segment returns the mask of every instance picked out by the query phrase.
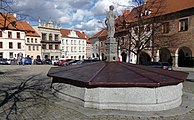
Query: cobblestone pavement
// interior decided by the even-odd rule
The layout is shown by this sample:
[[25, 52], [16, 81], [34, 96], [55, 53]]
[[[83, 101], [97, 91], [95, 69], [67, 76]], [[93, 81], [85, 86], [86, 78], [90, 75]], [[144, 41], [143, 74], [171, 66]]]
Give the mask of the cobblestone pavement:
[[[10, 120], [194, 120], [194, 109], [185, 114], [166, 117], [162, 116], [156, 117], [143, 117], [120, 115], [92, 115], [88, 116], [80, 111], [75, 107], [74, 108], [70, 107], [68, 102], [64, 102], [53, 95], [51, 89], [50, 90], [51, 79], [48, 77], [46, 75], [51, 66], [49, 65], [34, 65], [26, 66], [8, 65], [6, 66], [0, 65], [0, 119], [3, 120], [9, 119]], [[194, 82], [189, 81], [185, 81], [183, 86], [183, 91], [194, 94]], [[62, 102], [64, 105], [56, 104]]]

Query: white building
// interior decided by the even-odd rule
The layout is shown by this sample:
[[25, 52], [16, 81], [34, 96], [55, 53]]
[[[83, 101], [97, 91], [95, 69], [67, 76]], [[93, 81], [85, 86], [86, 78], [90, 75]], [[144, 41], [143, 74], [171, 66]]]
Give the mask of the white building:
[[[18, 22], [15, 17], [11, 14], [8, 14], [6, 15], [10, 17], [3, 17], [4, 15], [3, 13], [0, 17], [1, 24], [0, 25], [0, 58], [16, 59], [21, 56], [25, 56], [25, 31], [22, 26], [19, 20]], [[6, 18], [7, 25], [6, 23], [4, 27], [3, 25], [5, 24], [3, 23]]]
[[61, 43], [62, 54], [62, 58], [68, 59], [72, 59], [81, 60], [86, 59], [86, 47], [87, 41], [86, 41], [88, 37], [85, 33], [75, 30], [61, 29], [62, 38]]

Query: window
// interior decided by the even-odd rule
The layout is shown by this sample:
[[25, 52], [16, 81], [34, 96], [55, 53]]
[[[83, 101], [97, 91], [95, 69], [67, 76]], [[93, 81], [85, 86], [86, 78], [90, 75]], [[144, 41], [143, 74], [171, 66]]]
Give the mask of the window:
[[0, 58], [3, 58], [3, 52], [0, 52]]
[[43, 44], [42, 47], [42, 49], [46, 49], [46, 44]]
[[31, 46], [28, 46], [28, 50], [31, 51]]
[[17, 38], [20, 39], [20, 32], [17, 32]]
[[85, 52], [85, 47], [81, 48], [83, 49], [83, 52]]
[[12, 38], [12, 32], [9, 31], [8, 34], [8, 38]]
[[68, 40], [66, 40], [66, 45], [68, 45]]
[[3, 42], [0, 42], [0, 48], [3, 48]]
[[49, 45], [49, 49], [52, 49], [52, 45]]
[[73, 45], [73, 40], [71, 40], [71, 45]]
[[31, 43], [33, 43], [33, 38], [31, 38]]
[[50, 32], [49, 36], [49, 40], [52, 41], [52, 34]]
[[74, 44], [76, 45], [76, 40], [74, 40]]
[[169, 33], [169, 22], [165, 22], [167, 23], [163, 23], [162, 26], [162, 33]]
[[46, 34], [47, 33], [42, 33], [42, 40], [46, 40], [47, 39]]
[[35, 51], [35, 46], [33, 46], [33, 51]]
[[35, 38], [35, 43], [37, 43], [37, 38]]
[[36, 50], [39, 51], [39, 46], [36, 46]]
[[179, 31], [187, 31], [188, 29], [188, 18], [184, 19], [179, 20]]
[[58, 50], [59, 49], [58, 45], [55, 45], [55, 49]]
[[27, 43], [31, 42], [30, 41], [29, 37], [28, 39], [27, 37]]
[[12, 49], [13, 47], [13, 43], [11, 42], [9, 42], [9, 48]]
[[17, 45], [18, 49], [21, 49], [21, 43], [18, 43]]
[[101, 47], [103, 47], [103, 42], [99, 42], [101, 43]]
[[69, 51], [67, 46], [66, 49], [67, 53]]
[[10, 58], [13, 58], [13, 52], [10, 52], [9, 54]]
[[0, 37], [2, 37], [2, 31], [0, 31]]
[[59, 39], [59, 35], [57, 34], [55, 34], [55, 41], [58, 41]]

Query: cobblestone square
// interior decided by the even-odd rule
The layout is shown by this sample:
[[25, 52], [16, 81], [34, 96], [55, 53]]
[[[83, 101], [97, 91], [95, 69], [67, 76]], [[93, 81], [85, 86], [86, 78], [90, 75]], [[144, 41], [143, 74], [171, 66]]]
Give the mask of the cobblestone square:
[[[24, 66], [12, 65], [0, 65], [0, 119], [3, 120], [9, 119], [10, 120], [194, 120], [194, 109], [188, 112], [181, 115], [167, 116], [150, 117], [138, 116], [138, 112], [135, 112], [134, 115], [131, 115], [134, 112], [130, 111], [124, 111], [127, 113], [125, 114], [116, 115], [112, 114], [108, 115], [96, 115], [98, 114], [91, 115], [85, 114], [78, 108], [84, 109], [79, 106], [72, 107], [71, 103], [66, 102], [57, 98], [53, 95], [50, 87], [51, 83], [51, 79], [47, 75], [48, 70], [54, 66], [48, 65], [28, 65]], [[194, 94], [194, 82], [189, 81], [185, 81], [183, 87], [183, 91], [185, 92]], [[189, 108], [191, 106], [185, 106]], [[128, 113], [130, 115], [126, 115]], [[87, 110], [90, 111], [90, 109]]]

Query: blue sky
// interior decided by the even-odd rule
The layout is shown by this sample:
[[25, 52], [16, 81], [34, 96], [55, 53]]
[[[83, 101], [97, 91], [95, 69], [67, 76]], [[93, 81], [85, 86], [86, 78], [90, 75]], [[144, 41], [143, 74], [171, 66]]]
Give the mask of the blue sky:
[[73, 29], [80, 30], [91, 36], [99, 31], [103, 28], [105, 27], [104, 22], [105, 17], [107, 12], [110, 5], [114, 5], [115, 7], [115, 14], [120, 15], [124, 9], [130, 9], [129, 7], [133, 3], [129, 2], [132, 0], [14, 0], [14, 2], [11, 7], [15, 12], [16, 10], [18, 14], [28, 15], [29, 20], [31, 25], [36, 25], [39, 17], [41, 18], [42, 22], [46, 22], [50, 19], [55, 23], [60, 23], [62, 28]]

